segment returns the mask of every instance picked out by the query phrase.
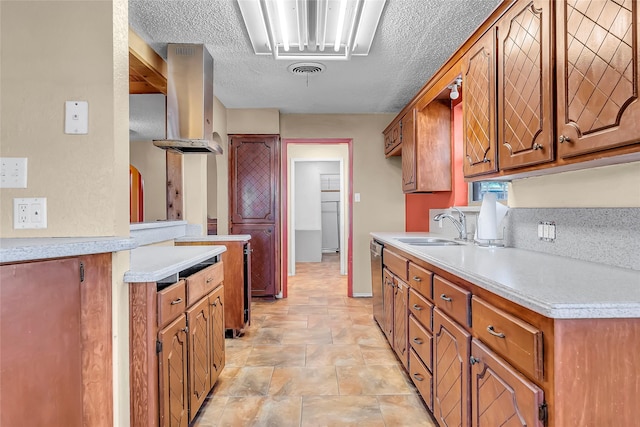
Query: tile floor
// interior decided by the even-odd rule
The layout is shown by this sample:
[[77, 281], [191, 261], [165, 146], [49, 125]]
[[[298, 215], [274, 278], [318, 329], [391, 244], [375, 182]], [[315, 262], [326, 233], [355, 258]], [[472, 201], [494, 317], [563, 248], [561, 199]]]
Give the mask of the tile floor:
[[297, 263], [297, 275], [289, 278], [289, 298], [280, 300], [260, 300], [252, 302], [252, 322], [243, 337], [226, 340], [226, 365], [217, 383], [193, 423], [193, 427], [294, 426], [353, 426], [364, 427], [435, 426], [410, 380], [404, 372], [373, 318], [370, 298], [348, 298], [346, 276], [340, 276], [337, 255], [324, 256], [322, 263]]

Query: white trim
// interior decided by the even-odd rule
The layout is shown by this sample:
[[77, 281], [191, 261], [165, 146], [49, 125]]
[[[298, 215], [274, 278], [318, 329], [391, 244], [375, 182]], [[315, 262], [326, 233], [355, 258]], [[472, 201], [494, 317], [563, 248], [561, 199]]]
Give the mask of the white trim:
[[372, 293], [353, 293], [353, 297], [356, 298], [372, 297], [373, 296]]

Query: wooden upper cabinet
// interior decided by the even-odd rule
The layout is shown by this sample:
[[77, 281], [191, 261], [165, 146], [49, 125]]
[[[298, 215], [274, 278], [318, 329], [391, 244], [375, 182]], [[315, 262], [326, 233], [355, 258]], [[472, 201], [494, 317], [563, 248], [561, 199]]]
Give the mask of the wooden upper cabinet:
[[402, 183], [404, 192], [411, 192], [417, 189], [416, 168], [416, 146], [415, 123], [415, 109], [411, 109], [401, 120], [402, 159]]
[[498, 109], [497, 116], [498, 130], [499, 164], [500, 169], [509, 169], [552, 161], [554, 157], [553, 96], [553, 88], [552, 84], [554, 73], [551, 51], [553, 40], [553, 33], [551, 27], [551, 5], [549, 0], [519, 0], [497, 24], [498, 50], [498, 88]]
[[464, 176], [470, 177], [498, 171], [496, 147], [496, 129], [495, 48], [496, 41], [494, 28], [492, 28], [474, 44], [464, 57], [462, 63], [463, 88], [464, 92], [463, 111]]
[[557, 55], [557, 78], [558, 92], [557, 100], [558, 152], [562, 158], [640, 142], [640, 102], [638, 98], [640, 86], [640, 39], [639, 35], [640, 5], [636, 0], [600, 0], [596, 1], [557, 1], [556, 6]]
[[401, 154], [401, 122], [397, 120], [391, 127], [387, 128], [384, 132], [384, 151], [386, 157], [397, 156]]
[[404, 193], [416, 192], [451, 191], [451, 109], [447, 101], [434, 100], [419, 111], [414, 110], [403, 117], [411, 117], [407, 120], [403, 119], [403, 146], [402, 150], [403, 188]]

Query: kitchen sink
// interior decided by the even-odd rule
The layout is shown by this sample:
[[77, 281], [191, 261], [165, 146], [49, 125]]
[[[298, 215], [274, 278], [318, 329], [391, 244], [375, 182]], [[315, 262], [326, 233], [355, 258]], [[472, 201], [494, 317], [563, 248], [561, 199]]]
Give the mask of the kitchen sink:
[[447, 246], [460, 245], [461, 243], [448, 239], [427, 237], [405, 237], [403, 238], [396, 238], [399, 242], [415, 246]]

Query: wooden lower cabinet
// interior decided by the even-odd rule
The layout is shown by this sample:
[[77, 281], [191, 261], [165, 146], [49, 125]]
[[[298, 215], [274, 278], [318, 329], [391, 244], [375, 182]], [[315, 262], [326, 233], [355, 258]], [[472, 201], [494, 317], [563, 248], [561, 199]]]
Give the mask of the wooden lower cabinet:
[[382, 329], [389, 343], [393, 346], [394, 341], [393, 337], [394, 311], [394, 305], [395, 285], [393, 275], [386, 269], [384, 269], [383, 274], [383, 324]]
[[[224, 291], [222, 271], [223, 263], [219, 262], [170, 285], [151, 283], [130, 283], [130, 353], [131, 427], [186, 427], [194, 418], [225, 366]], [[188, 294], [196, 300], [191, 305], [184, 305]], [[182, 312], [171, 307], [183, 307]]]
[[186, 311], [187, 323], [189, 327], [188, 333], [189, 389], [190, 409], [190, 421], [194, 418], [197, 410], [202, 404], [211, 387], [211, 367], [210, 360], [211, 356], [210, 337], [210, 319], [209, 302], [207, 297], [202, 299], [191, 308]]
[[514, 426], [544, 427], [544, 423], [540, 418], [540, 408], [544, 401], [544, 393], [540, 388], [517, 371], [502, 359], [477, 340], [473, 339], [471, 345], [471, 393], [472, 427], [489, 426], [501, 426], [505, 425]]
[[408, 285], [398, 279], [394, 279], [396, 283], [394, 297], [394, 310], [393, 345], [395, 352], [406, 370], [408, 370], [409, 361], [408, 326]]
[[210, 360], [211, 364], [210, 375], [211, 373], [211, 385], [213, 386], [220, 375], [225, 365], [225, 307], [224, 303], [225, 299], [225, 294], [224, 287], [219, 287], [208, 296], [210, 312], [210, 334], [211, 343], [210, 347], [212, 352]]
[[434, 416], [441, 427], [461, 426], [465, 427], [470, 425], [469, 409], [470, 403], [469, 374], [469, 366], [471, 335], [463, 328], [438, 309], [437, 307], [434, 312]]
[[431, 373], [425, 365], [422, 360], [412, 348], [410, 351], [408, 373], [409, 371], [411, 379], [415, 385], [429, 410], [433, 411], [433, 378]]
[[170, 427], [187, 427], [189, 420], [189, 405], [187, 383], [188, 385], [187, 370], [187, 330], [186, 315], [183, 314], [158, 334], [158, 338], [163, 350], [159, 356], [159, 383], [160, 425]]

